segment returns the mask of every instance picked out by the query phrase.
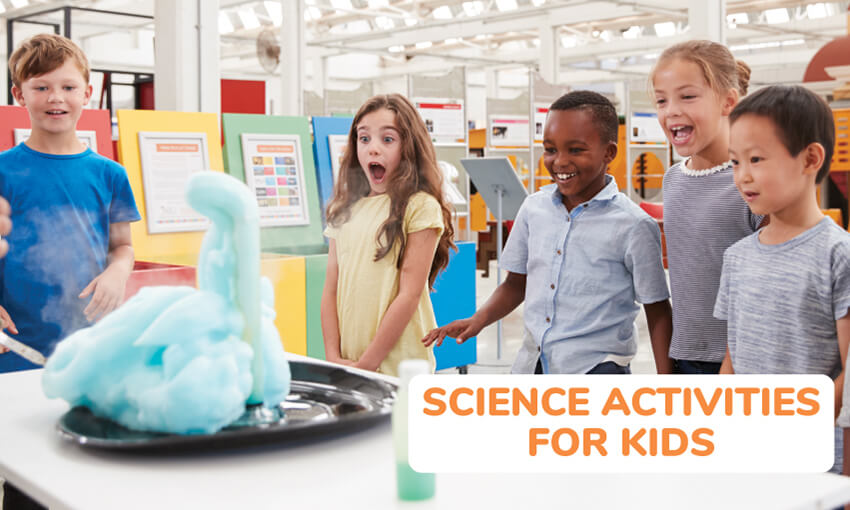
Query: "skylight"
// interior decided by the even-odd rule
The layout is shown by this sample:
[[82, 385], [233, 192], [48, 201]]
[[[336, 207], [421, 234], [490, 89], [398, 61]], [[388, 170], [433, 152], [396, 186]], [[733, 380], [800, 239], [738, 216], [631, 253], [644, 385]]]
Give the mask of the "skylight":
[[516, 0], [496, 0], [496, 4], [497, 8], [501, 11], [505, 11], [516, 10], [518, 7]]
[[220, 10], [219, 14], [218, 25], [220, 34], [228, 34], [234, 32], [234, 27], [228, 16], [226, 12]]
[[676, 31], [676, 25], [672, 22], [654, 23], [654, 28], [658, 37], [667, 37], [675, 35]]
[[282, 21], [282, 8], [280, 2], [272, 1], [264, 1], [263, 3], [267, 12], [272, 20], [273, 24], [277, 26], [281, 25]]
[[433, 17], [436, 19], [449, 19], [453, 18], [451, 10], [448, 6], [444, 5], [444, 6], [439, 7], [432, 12]]
[[475, 0], [477, 1], [467, 1], [462, 4], [463, 9], [467, 16], [475, 16], [480, 15], [483, 11], [484, 7], [481, 1]]
[[774, 24], [785, 23], [790, 21], [788, 10], [784, 8], [777, 8], [775, 9], [771, 9], [764, 11], [765, 20], [766, 20], [768, 24]]
[[260, 23], [256, 15], [251, 8], [242, 8], [237, 11], [237, 14], [244, 28], [250, 30], [259, 27]]

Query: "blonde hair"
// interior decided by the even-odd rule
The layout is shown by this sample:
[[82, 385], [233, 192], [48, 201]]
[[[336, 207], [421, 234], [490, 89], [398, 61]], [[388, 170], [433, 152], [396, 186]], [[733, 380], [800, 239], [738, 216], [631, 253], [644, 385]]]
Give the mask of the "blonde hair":
[[373, 96], [364, 103], [354, 117], [333, 198], [327, 208], [327, 223], [337, 227], [348, 220], [351, 208], [356, 202], [370, 193], [370, 186], [358, 159], [357, 150], [357, 128], [364, 116], [377, 110], [386, 109], [394, 113], [396, 127], [401, 137], [401, 159], [396, 170], [390, 174], [386, 193], [390, 198], [390, 214], [379, 230], [377, 237], [376, 261], [387, 255], [396, 243], [400, 244], [396, 265], [400, 268], [402, 263], [406, 246], [406, 239], [403, 233], [403, 219], [409, 199], [415, 192], [423, 191], [434, 197], [441, 207], [444, 227], [437, 247], [429, 274], [429, 287], [432, 288], [438, 272], [447, 267], [450, 247], [454, 247], [451, 211], [442, 194], [442, 173], [438, 166], [434, 148], [425, 126], [414, 106], [404, 96], [397, 94]]
[[12, 53], [8, 63], [14, 86], [20, 88], [22, 83], [28, 79], [48, 73], [62, 66], [66, 61], [71, 60], [81, 73], [87, 85], [89, 81], [90, 71], [88, 59], [80, 48], [71, 40], [62, 36], [53, 34], [38, 34], [22, 42], [20, 46]]
[[693, 40], [680, 43], [665, 49], [658, 59], [650, 75], [650, 83], [654, 84], [655, 77], [658, 69], [671, 60], [678, 59], [696, 64], [701, 70], [704, 78], [712, 90], [719, 94], [724, 94], [731, 89], [737, 90], [740, 97], [746, 96], [751, 72], [749, 65], [740, 60], [736, 60], [728, 48], [718, 43], [706, 40]]

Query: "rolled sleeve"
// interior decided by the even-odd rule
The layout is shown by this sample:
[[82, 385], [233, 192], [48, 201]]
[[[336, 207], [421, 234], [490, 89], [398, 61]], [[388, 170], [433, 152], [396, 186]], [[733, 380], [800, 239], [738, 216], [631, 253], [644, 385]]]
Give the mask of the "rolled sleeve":
[[625, 256], [625, 263], [632, 275], [636, 301], [643, 304], [656, 303], [670, 298], [670, 296], [663, 264], [660, 231], [656, 221], [649, 217], [639, 222], [630, 230], [628, 237]]

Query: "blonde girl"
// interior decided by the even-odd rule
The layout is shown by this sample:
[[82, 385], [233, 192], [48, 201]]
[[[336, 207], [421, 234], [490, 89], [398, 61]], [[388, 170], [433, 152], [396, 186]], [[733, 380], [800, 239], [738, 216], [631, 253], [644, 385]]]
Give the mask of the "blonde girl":
[[712, 317], [721, 274], [723, 253], [728, 247], [757, 229], [763, 217], [753, 215], [735, 187], [729, 153], [729, 115], [740, 98], [746, 94], [751, 70], [745, 63], [736, 60], [725, 46], [710, 41], [694, 40], [675, 45], [662, 52], [650, 76], [659, 121], [672, 146], [685, 160], [671, 167], [665, 174], [663, 181], [664, 223], [673, 309], [673, 333], [669, 352], [676, 373], [717, 373], [726, 351], [727, 323]]
[[328, 207], [326, 236], [330, 239], [326, 280], [322, 297], [321, 318], [326, 357], [330, 361], [395, 375], [401, 359], [416, 358], [428, 360], [434, 369], [434, 355], [419, 340], [437, 325], [428, 293], [437, 275], [447, 264], [453, 236], [450, 210], [441, 193], [441, 175], [431, 140], [421, 119], [412, 104], [400, 94], [378, 95], [368, 100], [355, 115], [334, 196]]

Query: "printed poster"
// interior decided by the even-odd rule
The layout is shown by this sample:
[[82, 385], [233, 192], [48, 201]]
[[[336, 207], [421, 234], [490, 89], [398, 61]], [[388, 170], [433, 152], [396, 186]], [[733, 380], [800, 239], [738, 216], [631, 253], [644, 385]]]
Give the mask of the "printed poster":
[[665, 143], [667, 139], [659, 122], [656, 113], [633, 112], [631, 116], [631, 122], [630, 126], [631, 132], [631, 142]]
[[[96, 132], [89, 130], [77, 130], [76, 134], [79, 140], [85, 147], [90, 148], [97, 153], [97, 145]], [[14, 128], [14, 142], [16, 146], [30, 138], [31, 132], [31, 128]]]
[[163, 233], [201, 231], [208, 228], [210, 221], [204, 216], [192, 209], [185, 198], [185, 186], [190, 176], [198, 172], [207, 171], [210, 166], [206, 133], [195, 133], [139, 132], [139, 144], [148, 230], [150, 234]]
[[535, 106], [534, 120], [535, 124], [535, 144], [542, 144], [543, 140], [543, 133], [547, 114], [549, 109], [545, 106]]
[[464, 108], [461, 100], [449, 100], [425, 99], [415, 101], [415, 105], [424, 123], [433, 143], [437, 145], [463, 145], [466, 141], [466, 130]]
[[251, 134], [243, 133], [241, 137], [246, 183], [256, 198], [259, 208], [260, 227], [304, 225], [309, 223], [302, 158], [300, 151], [300, 139], [299, 135]]
[[331, 162], [333, 175], [333, 183], [336, 184], [344, 155], [347, 147], [348, 139], [348, 135], [328, 135], [328, 142]]
[[490, 133], [490, 147], [528, 147], [529, 141], [529, 120], [527, 116], [513, 115], [494, 115], [489, 117]]

